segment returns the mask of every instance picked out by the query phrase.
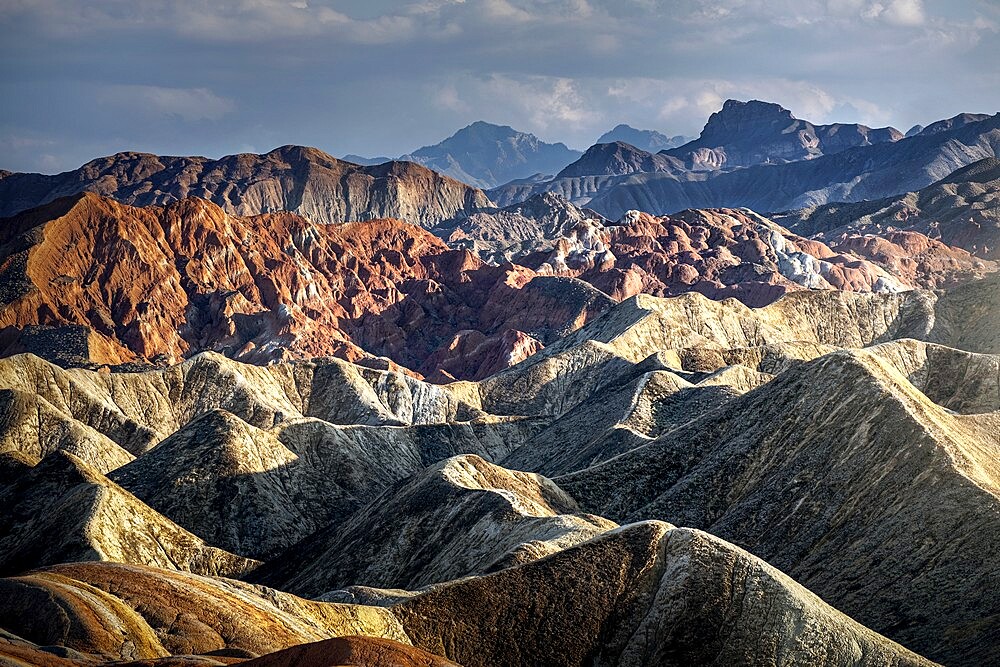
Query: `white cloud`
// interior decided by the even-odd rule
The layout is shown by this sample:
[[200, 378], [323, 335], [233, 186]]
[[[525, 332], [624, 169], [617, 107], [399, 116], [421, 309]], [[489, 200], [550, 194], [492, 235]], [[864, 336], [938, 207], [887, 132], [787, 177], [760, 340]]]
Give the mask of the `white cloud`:
[[481, 6], [486, 17], [491, 20], [496, 20], [506, 22], [528, 22], [534, 19], [534, 16], [528, 11], [511, 3], [507, 0], [482, 0]]
[[187, 121], [215, 120], [235, 111], [236, 107], [232, 100], [219, 96], [205, 88], [176, 88], [145, 85], [113, 85], [105, 88], [102, 98], [104, 103], [142, 113], [165, 116], [175, 116]]
[[891, 25], [910, 27], [924, 25], [926, 18], [922, 0], [888, 0], [884, 2], [872, 2], [862, 10], [862, 16], [867, 19], [883, 21]]

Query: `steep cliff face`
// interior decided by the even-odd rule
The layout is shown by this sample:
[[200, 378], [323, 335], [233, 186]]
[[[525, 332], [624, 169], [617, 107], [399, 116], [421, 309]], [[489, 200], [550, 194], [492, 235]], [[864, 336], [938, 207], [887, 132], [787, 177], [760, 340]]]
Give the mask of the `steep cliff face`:
[[365, 167], [337, 159], [311, 147], [285, 146], [264, 154], [237, 154], [214, 160], [202, 157], [175, 157], [138, 153], [121, 153], [93, 160], [78, 169], [53, 176], [25, 173], [8, 175], [0, 181], [0, 215], [10, 215], [78, 192], [91, 192], [137, 206], [164, 205], [192, 196], [213, 201], [229, 214], [244, 216], [281, 211], [295, 212], [319, 224], [395, 217], [425, 227], [491, 205], [484, 192], [410, 162], [390, 162]]

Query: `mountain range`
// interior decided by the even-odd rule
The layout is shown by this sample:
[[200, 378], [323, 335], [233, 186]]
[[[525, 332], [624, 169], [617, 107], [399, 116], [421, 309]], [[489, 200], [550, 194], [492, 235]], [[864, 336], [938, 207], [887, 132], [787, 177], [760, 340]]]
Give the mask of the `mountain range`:
[[201, 157], [174, 157], [135, 153], [121, 153], [89, 162], [78, 169], [55, 175], [5, 173], [0, 180], [0, 215], [7, 215], [83, 191], [110, 196], [124, 203], [142, 206], [175, 202], [186, 197], [197, 197], [211, 201], [239, 216], [284, 211], [299, 213], [320, 224], [392, 217], [403, 218], [425, 227], [491, 205], [487, 197], [479, 190], [410, 162], [394, 162], [364, 167], [339, 160], [316, 149], [298, 146], [285, 146], [263, 154], [237, 154], [214, 160]]
[[[568, 148], [562, 143], [545, 143], [532, 134], [517, 131], [508, 126], [476, 121], [437, 144], [423, 147], [401, 156], [397, 160], [414, 162], [478, 188], [489, 189], [514, 181], [534, 177], [551, 176], [579, 158], [582, 152]], [[597, 144], [621, 141], [652, 152], [679, 146], [687, 141], [681, 135], [670, 137], [654, 130], [638, 130], [627, 125], [621, 124], [598, 138]], [[350, 154], [344, 156], [344, 160], [362, 165], [374, 165], [392, 161], [388, 156], [372, 158]]]
[[855, 202], [895, 195], [923, 188], [974, 162], [996, 156], [1000, 140], [1000, 115], [988, 116], [965, 114], [934, 124], [911, 137], [900, 137], [898, 132], [847, 125], [816, 126], [796, 119], [778, 105], [729, 101], [711, 118], [700, 138], [683, 146], [655, 154], [621, 145], [610, 151], [596, 146], [551, 181], [509, 184], [489, 191], [490, 199], [504, 207], [543, 191], [556, 192], [576, 204], [587, 206], [608, 218], [617, 218], [631, 208], [658, 214], [669, 214], [686, 208], [747, 207], [763, 212], [779, 212], [837, 202]]
[[837, 203], [808, 208], [777, 216], [777, 220], [802, 233], [819, 238], [834, 238], [839, 234], [864, 232], [891, 233], [897, 229], [915, 230], [954, 246], [961, 247], [980, 257], [993, 259], [1000, 258], [1000, 247], [996, 244], [1000, 236], [1000, 160], [994, 157], [981, 160], [959, 169], [927, 187], [897, 196], [849, 204]]
[[801, 237], [754, 213], [731, 210], [698, 211], [660, 218], [634, 212], [611, 224], [550, 194], [507, 210], [475, 214], [453, 229], [435, 228], [453, 247], [422, 228], [392, 219], [339, 224], [317, 224], [290, 212], [235, 217], [209, 201], [191, 197], [165, 206], [133, 207], [87, 192], [0, 220], [0, 353], [30, 351], [63, 364], [172, 363], [206, 350], [257, 363], [330, 355], [353, 361], [402, 369], [438, 381], [481, 378], [520, 361], [637, 293], [667, 296], [693, 291], [718, 299], [735, 297], [752, 306], [764, 306], [790, 292], [807, 289], [884, 293], [961, 284], [995, 270], [995, 264], [912, 231], [869, 244], [849, 235], [832, 245]]
[[479, 121], [462, 129], [436, 145], [422, 147], [398, 159], [418, 163], [463, 182], [482, 188], [490, 188], [517, 179], [539, 174], [553, 174], [580, 156], [579, 151], [569, 149], [563, 143], [547, 144], [531, 134], [519, 132], [508, 126], [495, 125]]

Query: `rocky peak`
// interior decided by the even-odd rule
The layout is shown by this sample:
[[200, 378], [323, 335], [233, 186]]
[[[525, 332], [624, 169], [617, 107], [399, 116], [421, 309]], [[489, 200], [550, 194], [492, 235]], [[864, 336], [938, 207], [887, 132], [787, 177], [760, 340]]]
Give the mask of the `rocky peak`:
[[796, 127], [799, 122], [791, 112], [778, 104], [754, 100], [744, 102], [730, 98], [724, 104], [721, 110], [712, 114], [706, 124], [700, 136], [701, 141], [718, 141], [722, 143], [728, 143], [739, 136], [750, 134], [756, 135], [764, 131], [771, 132], [782, 132]]
[[983, 114], [961, 113], [951, 118], [938, 121], [931, 124], [923, 128], [919, 131], [919, 135], [924, 136], [958, 128], [968, 124], [982, 121], [991, 117], [987, 114]]
[[594, 145], [587, 150], [581, 158], [561, 171], [556, 178], [562, 178], [592, 175], [622, 175], [639, 172], [670, 172], [675, 170], [681, 165], [674, 160], [664, 155], [651, 153], [621, 141], [611, 143]]

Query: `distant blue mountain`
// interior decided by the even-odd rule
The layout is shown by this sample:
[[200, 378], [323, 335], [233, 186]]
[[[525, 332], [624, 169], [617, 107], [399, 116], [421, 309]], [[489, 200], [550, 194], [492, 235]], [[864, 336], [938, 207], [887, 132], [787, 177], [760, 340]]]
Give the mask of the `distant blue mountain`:
[[654, 130], [640, 130], [625, 124], [620, 124], [602, 136], [594, 143], [599, 144], [608, 144], [618, 142], [622, 142], [651, 153], [656, 153], [666, 149], [675, 148], [688, 142], [690, 138], [679, 135], [671, 137]]

